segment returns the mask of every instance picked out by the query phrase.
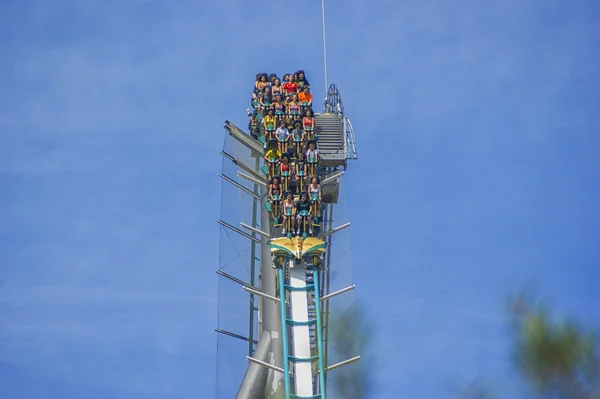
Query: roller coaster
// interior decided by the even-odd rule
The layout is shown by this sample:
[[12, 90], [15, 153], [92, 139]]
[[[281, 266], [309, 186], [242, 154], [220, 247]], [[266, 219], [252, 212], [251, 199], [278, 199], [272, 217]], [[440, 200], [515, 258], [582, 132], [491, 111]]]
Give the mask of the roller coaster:
[[[330, 299], [352, 290], [354, 284], [331, 292], [332, 236], [349, 227], [349, 223], [333, 226], [333, 216], [340, 192], [340, 182], [348, 166], [348, 161], [357, 159], [354, 134], [350, 121], [345, 114], [340, 93], [334, 84], [329, 86], [321, 113], [314, 113], [309, 83], [302, 70], [284, 76], [284, 85], [275, 74], [257, 73], [248, 114], [248, 132], [225, 120], [226, 144], [223, 149], [223, 186], [235, 190], [231, 194], [223, 192], [223, 202], [239, 194], [244, 202], [234, 216], [223, 211], [219, 222], [221, 230], [220, 293], [218, 336], [247, 343], [246, 369], [244, 373], [232, 372], [229, 378], [242, 380], [227, 382], [229, 390], [234, 383], [237, 387], [236, 399], [281, 398], [327, 398], [327, 374], [334, 369], [359, 360], [359, 355], [328, 365], [329, 329]], [[239, 314], [242, 306], [249, 308], [246, 334], [234, 330], [221, 319], [226, 312]], [[221, 292], [225, 284], [232, 284], [247, 296], [246, 306], [234, 301], [238, 291]], [[227, 259], [241, 266], [232, 269]], [[235, 245], [225, 248], [225, 243], [235, 241]], [[231, 397], [231, 393], [220, 396], [218, 387], [217, 397]], [[247, 221], [227, 220], [229, 216]]]

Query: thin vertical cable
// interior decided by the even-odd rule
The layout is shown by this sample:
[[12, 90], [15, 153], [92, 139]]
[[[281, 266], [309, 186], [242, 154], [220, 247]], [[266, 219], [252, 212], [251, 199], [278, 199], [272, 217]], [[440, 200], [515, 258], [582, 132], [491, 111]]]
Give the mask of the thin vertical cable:
[[322, 28], [323, 38], [324, 60], [324, 70], [325, 92], [326, 97], [327, 95], [328, 88], [327, 67], [327, 60], [326, 39], [325, 18], [324, 11], [325, 13], [324, 6], [324, 0], [321, 0], [322, 6]]

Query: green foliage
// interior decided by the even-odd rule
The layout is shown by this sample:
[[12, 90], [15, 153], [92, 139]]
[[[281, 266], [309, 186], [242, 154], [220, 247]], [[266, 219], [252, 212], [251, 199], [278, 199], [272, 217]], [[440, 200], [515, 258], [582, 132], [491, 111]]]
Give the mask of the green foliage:
[[371, 373], [369, 350], [373, 339], [371, 324], [366, 312], [363, 308], [350, 306], [345, 309], [336, 311], [331, 317], [329, 322], [330, 330], [330, 349], [332, 357], [344, 360], [360, 355], [361, 359], [357, 362], [332, 370], [328, 374], [328, 383], [329, 389], [336, 393], [335, 397], [347, 399], [359, 399], [367, 397], [372, 378]]
[[571, 321], [554, 321], [548, 311], [539, 305], [534, 305], [520, 295], [514, 303], [513, 314], [516, 328], [515, 333], [514, 352], [517, 368], [534, 391], [543, 398], [578, 399], [597, 398], [600, 381], [600, 361], [596, 336], [593, 332], [587, 331], [580, 325]]

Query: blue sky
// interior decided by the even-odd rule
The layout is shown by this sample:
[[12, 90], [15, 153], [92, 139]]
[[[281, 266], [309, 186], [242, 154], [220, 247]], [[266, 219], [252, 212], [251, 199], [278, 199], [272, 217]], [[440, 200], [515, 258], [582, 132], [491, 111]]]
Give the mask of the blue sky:
[[[0, 396], [19, 398], [182, 398], [213, 397], [215, 389], [218, 234], [222, 125], [226, 118], [243, 127], [254, 73], [306, 70], [317, 102], [324, 97], [320, 2], [164, 1], [4, 1], [0, 3], [0, 204]], [[504, 302], [507, 294], [530, 282], [562, 314], [571, 314], [590, 326], [599, 326], [600, 280], [599, 271], [600, 182], [598, 124], [600, 5], [593, 1], [508, 0], [500, 2], [422, 0], [418, 1], [327, 1], [329, 81], [337, 84], [356, 132], [360, 161], [353, 162], [345, 178], [357, 296], [371, 311], [377, 335], [378, 366], [375, 398], [413, 397], [430, 398], [449, 397], [455, 386], [477, 377], [491, 381], [502, 398], [523, 397], [523, 387], [512, 379]]]

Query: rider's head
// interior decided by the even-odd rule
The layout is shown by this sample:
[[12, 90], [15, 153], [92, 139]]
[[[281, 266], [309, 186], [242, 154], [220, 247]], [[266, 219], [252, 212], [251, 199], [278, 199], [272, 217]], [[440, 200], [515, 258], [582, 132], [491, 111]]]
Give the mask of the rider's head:
[[292, 193], [290, 192], [288, 192], [286, 198], [288, 200], [292, 200], [293, 198]]
[[285, 120], [281, 120], [280, 122], [280, 126], [283, 127], [287, 126], [286, 125], [286, 124]]
[[307, 194], [306, 192], [302, 192], [301, 196], [301, 200], [305, 201], [306, 199], [307, 201], [308, 196], [307, 198]]
[[274, 177], [272, 181], [274, 182], [272, 183], [276, 185], [277, 183], [278, 185], [279, 180], [278, 177]]
[[318, 181], [317, 177], [313, 177], [312, 180], [312, 184], [317, 184], [318, 182]]

